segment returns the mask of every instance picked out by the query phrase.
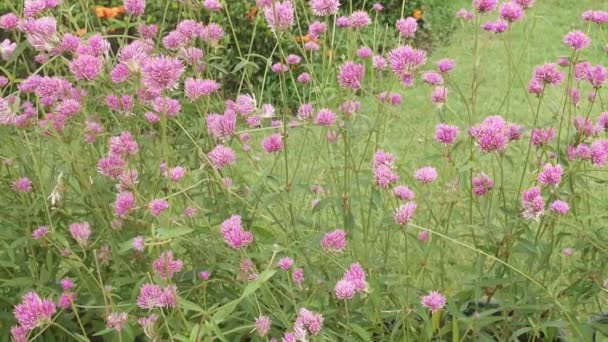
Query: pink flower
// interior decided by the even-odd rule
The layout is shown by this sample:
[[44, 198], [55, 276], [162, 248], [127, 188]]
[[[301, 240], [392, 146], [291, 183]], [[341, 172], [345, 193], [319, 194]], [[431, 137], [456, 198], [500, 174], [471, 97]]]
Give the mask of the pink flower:
[[181, 271], [183, 267], [183, 262], [178, 259], [174, 259], [173, 252], [169, 251], [165, 251], [153, 262], [152, 266], [155, 273], [161, 278], [165, 280], [171, 279], [175, 273], [177, 273]]
[[438, 73], [433, 71], [429, 71], [422, 74], [422, 78], [424, 82], [428, 84], [437, 86], [439, 85], [443, 85], [444, 81], [442, 76]]
[[457, 11], [456, 16], [458, 18], [460, 18], [466, 21], [468, 21], [472, 20], [475, 16], [475, 14], [463, 8], [461, 8], [461, 9]]
[[555, 137], [555, 129], [553, 128], [543, 129], [545, 128], [534, 128], [531, 134], [532, 144], [539, 147], [541, 146], [545, 146], [551, 143], [551, 142]]
[[421, 305], [429, 309], [434, 313], [444, 308], [446, 304], [446, 299], [443, 295], [436, 291], [433, 291], [426, 295], [421, 298]]
[[399, 179], [399, 175], [393, 171], [391, 167], [384, 165], [380, 165], [373, 169], [374, 173], [374, 178], [375, 184], [384, 189], [389, 188], [389, 186], [396, 183]]
[[177, 89], [178, 81], [184, 71], [184, 67], [180, 61], [176, 58], [164, 56], [159, 56], [157, 57], [151, 57], [146, 60], [145, 61], [142, 71], [143, 77], [143, 85], [152, 89], [158, 89], [162, 90], [167, 89]]
[[498, 0], [474, 0], [472, 1], [472, 5], [476, 10], [476, 11], [480, 13], [484, 13], [492, 11], [496, 8]]
[[283, 257], [277, 262], [277, 266], [282, 269], [285, 270], [287, 270], [291, 268], [294, 262], [293, 258], [287, 257]]
[[142, 236], [138, 236], [134, 238], [133, 241], [132, 245], [134, 249], [135, 250], [140, 252], [144, 250], [145, 246], [145, 238]]
[[284, 73], [289, 71], [289, 66], [281, 63], [276, 63], [272, 65], [271, 69], [274, 73], [279, 74]]
[[542, 197], [541, 192], [539, 187], [533, 187], [523, 192], [522, 196], [521, 203], [523, 209], [522, 216], [527, 219], [533, 219], [538, 220], [538, 218], [544, 214], [544, 207], [545, 203]]
[[296, 79], [298, 83], [305, 84], [311, 82], [312, 78], [309, 73], [305, 72], [304, 72], [299, 75], [298, 75], [297, 79]]
[[12, 13], [7, 13], [1, 16], [0, 17], [0, 29], [7, 30], [11, 30], [16, 29], [19, 23], [19, 18], [16, 14]]
[[559, 70], [556, 64], [552, 63], [547, 63], [536, 67], [534, 71], [534, 78], [538, 81], [545, 84], [554, 85], [558, 85], [562, 82], [564, 78], [564, 74]]
[[452, 59], [445, 58], [440, 60], [437, 63], [437, 67], [440, 73], [444, 74], [448, 74], [454, 69], [456, 62]]
[[351, 281], [343, 279], [339, 281], [338, 281], [334, 289], [335, 293], [337, 299], [342, 300], [352, 299], [356, 293], [356, 289], [354, 284]]
[[88, 55], [80, 55], [72, 60], [69, 66], [70, 70], [78, 80], [92, 80], [96, 79], [99, 75], [102, 69], [103, 65], [103, 61], [99, 57]]
[[159, 316], [155, 314], [150, 314], [152, 315], [142, 317], [138, 319], [138, 323], [144, 330], [145, 331], [152, 329], [157, 320], [158, 320]]
[[303, 327], [308, 330], [309, 333], [316, 336], [320, 333], [323, 327], [323, 323], [324, 319], [322, 315], [311, 311], [302, 307], [298, 312], [296, 319], [296, 323], [294, 325]]
[[361, 64], [356, 63], [352, 61], [346, 61], [340, 68], [338, 78], [338, 82], [342, 87], [351, 89], [356, 90], [360, 88], [365, 74], [365, 67]]
[[379, 12], [383, 10], [384, 10], [384, 6], [380, 3], [374, 3], [372, 6], [372, 10], [377, 11], [375, 12]]
[[326, 126], [330, 126], [334, 124], [336, 120], [336, 116], [334, 112], [326, 108], [323, 108], [318, 111], [314, 121], [316, 125]]
[[436, 127], [435, 137], [436, 141], [445, 145], [452, 145], [455, 141], [456, 138], [459, 133], [458, 127], [440, 123]]
[[429, 232], [427, 231], [420, 231], [418, 235], [418, 239], [422, 244], [426, 244], [428, 242], [429, 238]]
[[572, 248], [565, 248], [562, 250], [562, 254], [567, 257], [569, 257], [573, 255], [574, 251]]
[[291, 54], [286, 57], [286, 63], [290, 65], [296, 65], [300, 63], [301, 61], [301, 57], [297, 55], [293, 54]]
[[32, 183], [29, 178], [25, 177], [21, 177], [13, 181], [11, 187], [15, 192], [25, 193], [29, 193], [33, 191]]
[[17, 47], [17, 43], [13, 42], [12, 42], [8, 39], [4, 39], [0, 44], [0, 59], [7, 61], [9, 60]]
[[501, 19], [500, 19], [495, 22], [487, 22], [481, 25], [482, 29], [497, 34], [505, 32], [509, 27], [509, 23], [508, 22]]
[[400, 78], [401, 82], [406, 86], [412, 86], [413, 84], [415, 70], [426, 63], [426, 51], [415, 49], [408, 45], [404, 46], [401, 46], [390, 51], [387, 57], [393, 73]]
[[106, 324], [109, 329], [112, 329], [117, 331], [121, 331], [127, 323], [128, 321], [128, 314], [124, 312], [120, 313], [112, 313], [107, 316], [106, 320]]
[[589, 46], [591, 40], [590, 40], [586, 34], [581, 31], [572, 31], [567, 34], [564, 38], [563, 42], [570, 47], [575, 50], [581, 50]]
[[289, 0], [285, 0], [281, 2], [275, 0], [272, 5], [264, 7], [264, 14], [269, 27], [274, 31], [282, 31], [287, 30], [293, 25], [294, 21], [294, 10], [292, 2]]
[[350, 282], [354, 285], [356, 292], [367, 292], [368, 288], [368, 285], [366, 281], [366, 274], [365, 272], [359, 263], [352, 263], [349, 268], [343, 275], [342, 279], [346, 280]]
[[469, 134], [474, 138], [482, 151], [485, 152], [501, 151], [505, 149], [509, 140], [510, 142], [509, 126], [501, 116], [488, 116], [481, 124], [477, 124], [469, 130]]
[[135, 140], [130, 132], [126, 131], [117, 136], [109, 138], [109, 148], [110, 154], [117, 155], [125, 156], [130, 155], [135, 155], [139, 152], [139, 148], [138, 144]]
[[252, 243], [254, 238], [252, 233], [245, 231], [241, 225], [241, 217], [238, 215], [232, 215], [229, 219], [225, 220], [221, 225], [220, 229], [224, 239], [225, 243], [234, 249], [240, 249], [246, 247]]
[[320, 38], [321, 35], [326, 32], [327, 28], [327, 26], [324, 22], [314, 21], [316, 22], [312, 22], [309, 26], [309, 33], [311, 37], [315, 39]]
[[373, 52], [371, 48], [367, 47], [361, 47], [356, 51], [356, 55], [360, 58], [365, 59], [369, 58], [373, 56]]
[[184, 167], [178, 166], [168, 170], [168, 178], [172, 180], [171, 181], [175, 182], [179, 182], [186, 174], [186, 170]]
[[500, 17], [504, 20], [510, 22], [515, 22], [520, 20], [524, 16], [524, 12], [522, 7], [516, 2], [512, 1], [509, 1], [502, 4], [499, 11], [500, 13]]
[[21, 328], [28, 331], [45, 324], [51, 321], [51, 317], [56, 311], [56, 307], [52, 300], [48, 299], [42, 299], [36, 292], [27, 292], [22, 298], [22, 302], [15, 306], [13, 313]]
[[326, 233], [321, 241], [321, 246], [325, 252], [339, 252], [344, 250], [347, 246], [346, 232], [342, 229], [338, 229], [331, 232]]
[[494, 187], [494, 181], [485, 174], [484, 173], [480, 173], [472, 179], [472, 183], [473, 189], [472, 191], [474, 195], [478, 196], [482, 196], [484, 195]]
[[410, 38], [414, 37], [418, 27], [417, 21], [414, 17], [409, 17], [405, 19], [402, 18], [397, 20], [395, 25], [401, 36], [401, 37], [406, 38]]
[[221, 10], [222, 6], [220, 2], [217, 0], [204, 0], [203, 3], [203, 7], [204, 7], [208, 10], [213, 12], [217, 12]]
[[66, 291], [61, 294], [57, 302], [57, 306], [62, 309], [66, 310], [71, 308], [73, 303], [76, 299], [77, 295], [76, 294], [72, 292]]
[[271, 317], [260, 315], [262, 316], [257, 317], [255, 321], [255, 329], [259, 336], [263, 337], [267, 335], [270, 331], [272, 322], [270, 318]]
[[437, 172], [435, 168], [430, 166], [426, 166], [419, 169], [415, 171], [414, 176], [417, 180], [424, 184], [427, 184], [432, 182], [436, 180], [438, 176]]
[[401, 200], [405, 200], [410, 201], [414, 199], [415, 195], [413, 191], [408, 187], [404, 185], [398, 185], [400, 186], [396, 186], [393, 190], [393, 193], [395, 197]]
[[376, 55], [377, 56], [373, 56], [372, 61], [372, 66], [376, 69], [382, 71], [386, 69], [387, 65], [387, 61], [384, 57]]
[[145, 8], [145, 0], [124, 0], [123, 4], [126, 13], [133, 16], [140, 16], [144, 14]]
[[319, 16], [328, 16], [336, 14], [338, 11], [340, 4], [338, 0], [311, 0], [309, 4], [314, 15]]
[[207, 154], [213, 166], [217, 169], [222, 169], [227, 166], [232, 165], [236, 162], [236, 156], [234, 151], [230, 148], [223, 145], [218, 145], [212, 150]]
[[202, 40], [212, 46], [217, 46], [219, 42], [223, 38], [225, 34], [221, 26], [215, 23], [210, 23], [206, 26], [205, 26], [201, 33]]
[[32, 238], [36, 240], [38, 240], [45, 236], [50, 230], [48, 226], [41, 226], [32, 232]]
[[278, 152], [282, 150], [283, 148], [282, 134], [274, 134], [267, 137], [262, 140], [262, 146], [264, 150], [268, 153]]
[[516, 0], [514, 1], [524, 9], [526, 9], [531, 8], [534, 4], [535, 0]]
[[304, 270], [301, 268], [295, 268], [292, 274], [292, 279], [296, 285], [300, 285], [303, 283], [304, 279]]
[[215, 137], [224, 140], [228, 138], [234, 134], [236, 127], [236, 113], [228, 110], [225, 114], [221, 115], [212, 113], [207, 116], [207, 124], [208, 132]]
[[348, 25], [349, 27], [354, 29], [366, 27], [370, 25], [371, 24], [371, 20], [367, 12], [359, 10], [352, 12], [352, 13], [348, 19]]
[[184, 91], [186, 96], [192, 101], [197, 99], [202, 96], [208, 96], [216, 92], [220, 89], [220, 84], [213, 80], [206, 79], [186, 78], [184, 85]]
[[135, 208], [136, 202], [135, 197], [132, 192], [127, 191], [123, 191], [118, 194], [114, 203], [114, 214], [120, 218], [124, 218], [128, 216]]
[[209, 279], [211, 275], [211, 273], [207, 271], [202, 271], [198, 273], [199, 280], [200, 279], [204, 281], [205, 281]]
[[570, 207], [567, 202], [562, 201], [560, 200], [556, 200], [550, 204], [550, 210], [559, 215], [566, 215], [570, 209]]
[[538, 182], [544, 185], [559, 185], [563, 172], [561, 165], [552, 165], [548, 163], [544, 165], [543, 170], [538, 176]]
[[418, 205], [414, 202], [408, 202], [403, 204], [396, 209], [394, 215], [394, 219], [396, 224], [402, 225], [406, 225], [411, 221], [414, 214]]
[[169, 203], [165, 200], [163, 199], [153, 199], [148, 205], [148, 207], [150, 211], [153, 216], [159, 216], [159, 215], [170, 207]]
[[79, 245], [84, 246], [86, 245], [91, 234], [90, 226], [88, 222], [79, 222], [70, 224], [69, 229], [71, 236], [77, 241]]

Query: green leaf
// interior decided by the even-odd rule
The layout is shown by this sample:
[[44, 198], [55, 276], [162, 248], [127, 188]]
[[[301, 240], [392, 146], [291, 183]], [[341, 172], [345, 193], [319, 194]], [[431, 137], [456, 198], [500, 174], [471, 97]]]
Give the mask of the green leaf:
[[185, 235], [190, 233], [194, 231], [194, 229], [193, 228], [181, 227], [178, 227], [174, 228], [158, 228], [157, 230], [157, 234], [159, 238], [172, 238]]
[[202, 307], [197, 304], [186, 299], [180, 296], [178, 300], [179, 304], [180, 307], [186, 310], [190, 311], [194, 311], [204, 313], [205, 311]]
[[372, 338], [370, 334], [362, 327], [356, 324], [351, 324], [350, 326], [353, 332], [359, 336], [362, 341], [372, 341]]

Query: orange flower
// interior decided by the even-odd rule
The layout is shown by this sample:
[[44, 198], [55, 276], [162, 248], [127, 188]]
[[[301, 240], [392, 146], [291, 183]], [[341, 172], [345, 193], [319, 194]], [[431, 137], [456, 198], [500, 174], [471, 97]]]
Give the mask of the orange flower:
[[254, 20], [258, 13], [258, 8], [255, 6], [253, 6], [245, 15], [245, 17], [249, 20]]
[[310, 34], [307, 34], [302, 36], [297, 36], [295, 37], [295, 41], [299, 43], [301, 42], [306, 43], [312, 40]]
[[413, 11], [412, 15], [415, 19], [419, 20], [418, 19], [422, 18], [423, 13], [422, 10], [418, 9], [417, 9]]
[[82, 36], [86, 34], [87, 32], [86, 28], [81, 28], [76, 31], [76, 35], [78, 36]]
[[124, 13], [125, 11], [124, 6], [113, 7], [107, 8], [109, 7], [95, 6], [94, 8], [95, 14], [98, 18], [103, 19], [108, 19], [115, 18]]

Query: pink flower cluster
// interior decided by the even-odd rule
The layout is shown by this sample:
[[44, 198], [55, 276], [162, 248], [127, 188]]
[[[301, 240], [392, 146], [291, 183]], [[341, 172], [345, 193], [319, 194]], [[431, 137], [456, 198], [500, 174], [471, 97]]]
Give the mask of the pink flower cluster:
[[223, 236], [225, 243], [229, 246], [234, 249], [239, 249], [247, 247], [248, 245], [252, 243], [254, 238], [253, 234], [244, 230], [241, 224], [241, 217], [238, 215], [233, 215], [221, 224], [221, 232]]
[[154, 284], [145, 284], [141, 286], [137, 300], [137, 306], [143, 309], [152, 309], [158, 307], [160, 308], [175, 307], [176, 303], [177, 289], [176, 285], [168, 285], [164, 288]]
[[344, 274], [341, 280], [338, 281], [334, 289], [335, 293], [337, 299], [342, 300], [352, 299], [356, 293], [366, 293], [368, 290], [368, 285], [366, 281], [366, 276], [365, 272], [359, 263], [355, 263], [350, 265], [350, 267]]

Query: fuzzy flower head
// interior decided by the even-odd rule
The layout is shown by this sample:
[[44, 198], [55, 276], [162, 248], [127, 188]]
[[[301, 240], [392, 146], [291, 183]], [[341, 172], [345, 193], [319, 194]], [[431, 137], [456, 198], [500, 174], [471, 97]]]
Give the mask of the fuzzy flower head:
[[143, 84], [148, 88], [161, 90], [168, 89], [177, 89], [179, 79], [184, 71], [184, 67], [179, 59], [165, 56], [159, 56], [157, 57], [151, 57], [146, 60], [142, 70], [143, 78]]
[[442, 59], [437, 62], [437, 68], [439, 72], [443, 74], [447, 74], [451, 72], [454, 68], [456, 64], [456, 61], [452, 59], [446, 58]]
[[368, 13], [365, 11], [358, 10], [360, 11], [355, 11], [350, 15], [348, 19], [348, 23], [349, 27], [354, 29], [367, 27], [371, 24], [371, 20]]
[[291, 268], [294, 262], [293, 258], [287, 257], [283, 257], [277, 262], [277, 266], [282, 269], [285, 270], [287, 270]]
[[476, 11], [480, 13], [485, 13], [493, 11], [496, 7], [498, 2], [498, 0], [473, 0], [472, 3], [473, 9], [474, 7]]
[[262, 141], [262, 146], [264, 150], [268, 153], [272, 153], [282, 151], [283, 147], [282, 135], [277, 133], [264, 138]]
[[258, 335], [262, 337], [266, 336], [270, 332], [272, 321], [269, 316], [260, 315], [262, 316], [257, 317], [255, 321], [255, 330], [258, 334]]
[[216, 92], [220, 89], [220, 84], [213, 80], [205, 79], [187, 78], [184, 83], [184, 91], [186, 96], [190, 101], [194, 101], [203, 96], [208, 96]]
[[393, 49], [389, 52], [387, 57], [392, 71], [401, 81], [406, 86], [412, 86], [414, 79], [414, 71], [426, 63], [427, 59], [425, 51], [413, 48], [408, 45]]
[[336, 298], [340, 300], [346, 300], [351, 299], [355, 296], [356, 292], [356, 290], [355, 286], [351, 281], [343, 279], [341, 279], [336, 283], [334, 291], [335, 293]]
[[254, 238], [253, 234], [244, 230], [241, 224], [241, 217], [238, 215], [233, 215], [221, 224], [220, 230], [223, 236], [225, 243], [229, 246], [234, 249], [239, 249], [247, 247], [248, 245], [252, 243]]
[[570, 207], [567, 202], [561, 201], [562, 200], [557, 200], [553, 202], [549, 206], [551, 211], [559, 215], [565, 215], [569, 212], [570, 208]]
[[426, 83], [432, 85], [438, 86], [439, 85], [443, 85], [444, 83], [443, 77], [438, 73], [434, 71], [427, 71], [429, 72], [424, 72], [422, 75], [422, 80]]
[[524, 14], [523, 8], [515, 1], [509, 1], [502, 4], [499, 11], [501, 18], [506, 21], [511, 22], [515, 22], [520, 20], [523, 18]]
[[310, 334], [316, 336], [322, 331], [324, 319], [322, 314], [319, 314], [304, 308], [301, 308], [298, 312], [295, 325], [300, 326], [306, 329]]
[[44, 237], [50, 230], [48, 226], [40, 226], [32, 232], [32, 238], [36, 240], [38, 240]]
[[419, 169], [415, 171], [414, 176], [417, 180], [424, 184], [428, 184], [433, 182], [437, 179], [438, 175], [436, 170], [435, 168], [430, 166], [426, 166]]
[[264, 14], [269, 27], [274, 31], [282, 31], [287, 30], [293, 25], [294, 21], [294, 8], [292, 2], [289, 0], [285, 0], [281, 2], [275, 0], [272, 5], [264, 7]]
[[548, 63], [543, 65], [535, 67], [533, 77], [542, 84], [546, 84], [554, 86], [561, 84], [564, 78], [564, 74], [559, 70], [556, 64], [552, 63]]
[[71, 236], [77, 241], [80, 246], [86, 246], [86, 245], [91, 234], [90, 226], [88, 222], [79, 222], [70, 224], [69, 229]]
[[421, 298], [421, 305], [429, 310], [434, 313], [444, 308], [446, 304], [446, 298], [440, 293], [436, 291], [433, 291], [426, 295]]
[[559, 185], [563, 174], [563, 170], [562, 166], [558, 164], [554, 165], [548, 163], [544, 165], [543, 170], [538, 176], [538, 182], [544, 185]]
[[312, 11], [314, 15], [319, 16], [328, 16], [333, 15], [337, 13], [340, 6], [339, 0], [311, 0], [309, 3]]
[[555, 129], [553, 128], [543, 129], [545, 128], [536, 128], [534, 129], [533, 129], [531, 134], [532, 144], [538, 147], [545, 146], [546, 146], [551, 143], [555, 137]]
[[463, 8], [462, 8], [456, 12], [456, 17], [461, 19], [465, 21], [469, 21], [473, 19], [475, 16], [475, 14], [474, 13]]
[[114, 203], [114, 212], [117, 217], [121, 218], [125, 218], [135, 209], [136, 203], [135, 197], [133, 193], [129, 191], [123, 191], [118, 194]]
[[304, 275], [304, 270], [301, 268], [295, 268], [292, 274], [292, 279], [296, 285], [301, 285], [304, 281], [305, 280]]
[[446, 145], [453, 145], [459, 132], [458, 127], [449, 125], [441, 123], [436, 126], [435, 136], [435, 140], [440, 143]]
[[326, 233], [322, 239], [321, 244], [322, 249], [327, 252], [339, 252], [344, 250], [347, 246], [346, 232], [342, 229], [338, 229], [331, 232]]
[[102, 69], [103, 65], [103, 60], [99, 57], [88, 55], [80, 55], [70, 62], [69, 68], [73, 75], [79, 80], [95, 80], [99, 75]]
[[236, 161], [236, 156], [234, 151], [230, 148], [223, 145], [218, 145], [212, 150], [207, 154], [214, 168], [218, 169], [222, 169], [227, 166], [233, 165]]
[[44, 299], [34, 292], [27, 292], [22, 298], [22, 302], [16, 305], [13, 311], [13, 313], [20, 327], [28, 331], [50, 322], [53, 315], [56, 311], [55, 303], [49, 299]]
[[355, 90], [361, 88], [361, 84], [365, 74], [365, 67], [361, 64], [356, 63], [352, 61], [346, 61], [340, 68], [338, 76], [338, 82], [341, 86], [345, 88], [349, 88]]
[[122, 313], [111, 313], [107, 316], [106, 320], [106, 324], [109, 329], [112, 329], [120, 332], [121, 331], [123, 330], [125, 326], [128, 322], [128, 314], [124, 312], [120, 312]]
[[408, 187], [404, 185], [398, 185], [400, 186], [396, 186], [393, 190], [393, 195], [397, 198], [401, 200], [405, 200], [410, 201], [414, 199], [415, 197], [415, 193]]
[[22, 177], [17, 179], [12, 182], [11, 187], [15, 192], [24, 193], [29, 193], [33, 191], [32, 183], [29, 178], [25, 177]]
[[334, 124], [336, 120], [336, 114], [332, 111], [326, 108], [323, 108], [318, 111], [314, 121], [316, 125], [325, 126], [330, 126]]
[[144, 14], [145, 8], [145, 0], [124, 0], [123, 4], [125, 12], [130, 15], [135, 16], [140, 16]]
[[403, 225], [407, 225], [412, 219], [415, 212], [417, 208], [417, 204], [414, 202], [408, 202], [401, 205], [395, 210], [394, 215], [394, 219], [396, 224]]
[[165, 280], [171, 279], [175, 273], [177, 273], [181, 271], [183, 267], [183, 261], [178, 259], [174, 259], [173, 251], [165, 251], [152, 263], [152, 267], [155, 273], [161, 278]]
[[483, 122], [474, 126], [469, 130], [469, 134], [474, 138], [482, 151], [485, 152], [501, 151], [505, 149], [508, 143], [511, 139], [509, 126], [502, 116], [490, 116], [485, 118]]
[[148, 205], [148, 207], [152, 215], [156, 217], [158, 216], [165, 211], [170, 208], [169, 202], [163, 199], [153, 199]]
[[564, 37], [563, 42], [574, 50], [578, 51], [588, 47], [591, 41], [587, 35], [581, 31], [571, 31]]
[[417, 20], [416, 19], [412, 17], [407, 17], [409, 18], [402, 18], [397, 20], [395, 26], [397, 30], [402, 38], [413, 38], [418, 28]]
[[527, 190], [523, 192], [522, 196], [521, 203], [523, 209], [522, 216], [527, 219], [533, 219], [537, 220], [544, 214], [544, 210], [545, 202], [541, 194], [540, 188], [536, 186]]
[[480, 173], [472, 179], [473, 194], [477, 196], [483, 196], [489, 192], [494, 186], [494, 181], [490, 177], [483, 173]]

